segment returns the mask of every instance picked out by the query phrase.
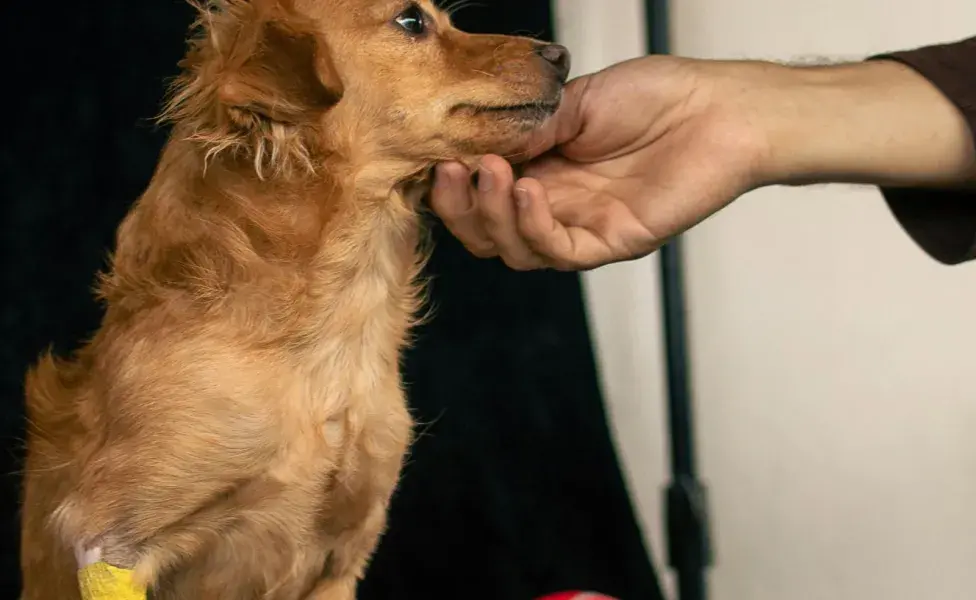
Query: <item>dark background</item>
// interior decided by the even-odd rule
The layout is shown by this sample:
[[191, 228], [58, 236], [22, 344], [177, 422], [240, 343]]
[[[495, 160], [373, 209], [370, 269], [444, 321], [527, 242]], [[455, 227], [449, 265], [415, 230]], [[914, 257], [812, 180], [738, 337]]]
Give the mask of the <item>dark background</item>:
[[[418, 342], [405, 361], [411, 404], [422, 429], [392, 508], [391, 525], [361, 589], [361, 599], [468, 598], [525, 600], [562, 589], [593, 589], [631, 600], [660, 598], [611, 445], [587, 331], [579, 281], [575, 275], [551, 273], [516, 274], [495, 261], [476, 261], [440, 228], [431, 268], [436, 318], [419, 331]], [[97, 2], [6, 2], [2, 11], [0, 43], [5, 51], [4, 130], [0, 161], [4, 293], [0, 313], [0, 433], [3, 445], [0, 496], [0, 598], [16, 598], [20, 586], [17, 559], [19, 479], [23, 429], [22, 379], [29, 362], [50, 343], [66, 353], [98, 326], [101, 310], [89, 294], [95, 271], [103, 267], [118, 222], [149, 180], [167, 132], [152, 127], [167, 77], [174, 75], [193, 11], [179, 0], [101, 0]], [[485, 0], [456, 16], [460, 27], [473, 31], [527, 34], [552, 38], [547, 0]]]

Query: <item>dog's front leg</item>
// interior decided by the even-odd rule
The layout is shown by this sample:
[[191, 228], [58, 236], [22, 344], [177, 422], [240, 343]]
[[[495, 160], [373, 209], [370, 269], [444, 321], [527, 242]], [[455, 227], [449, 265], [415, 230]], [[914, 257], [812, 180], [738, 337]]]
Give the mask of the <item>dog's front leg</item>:
[[383, 501], [375, 503], [364, 521], [354, 528], [346, 531], [338, 536], [335, 545], [335, 549], [330, 557], [326, 577], [320, 582], [309, 596], [307, 600], [355, 600], [358, 582], [363, 576], [370, 559], [386, 526], [387, 518], [387, 498]]
[[371, 427], [357, 446], [357, 468], [345, 468], [345, 477], [359, 478], [365, 476], [365, 483], [350, 489], [341, 475], [335, 487], [331, 513], [326, 521], [325, 534], [333, 538], [330, 544], [332, 549], [323, 579], [310, 595], [308, 600], [354, 600], [358, 581], [364, 576], [368, 564], [386, 527], [389, 504], [398, 481], [411, 434], [409, 418], [405, 410], [401, 418], [393, 418], [379, 426]]

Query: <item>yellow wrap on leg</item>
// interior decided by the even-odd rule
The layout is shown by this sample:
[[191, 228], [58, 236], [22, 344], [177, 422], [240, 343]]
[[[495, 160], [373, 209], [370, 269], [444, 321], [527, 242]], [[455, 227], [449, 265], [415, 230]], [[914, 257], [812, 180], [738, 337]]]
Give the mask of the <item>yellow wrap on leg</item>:
[[103, 562], [96, 562], [79, 570], [78, 576], [82, 600], [147, 600], [147, 590], [136, 586], [133, 580], [133, 571], [116, 567]]

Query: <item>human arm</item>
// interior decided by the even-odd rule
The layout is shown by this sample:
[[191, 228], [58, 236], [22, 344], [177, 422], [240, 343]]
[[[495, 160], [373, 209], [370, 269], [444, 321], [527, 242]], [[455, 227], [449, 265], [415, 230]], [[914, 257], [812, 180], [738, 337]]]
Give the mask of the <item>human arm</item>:
[[[964, 189], [908, 188], [885, 187], [882, 191], [892, 211], [912, 238], [931, 256], [946, 264], [956, 264], [976, 258], [976, 191], [970, 185]], [[880, 56], [875, 59], [895, 60], [913, 69], [925, 77], [953, 103], [966, 121], [970, 132], [976, 132], [976, 37], [958, 42], [932, 46]]]
[[[516, 182], [509, 164], [499, 157], [486, 157], [482, 164], [482, 190], [469, 187], [464, 169], [457, 165], [442, 166], [431, 202], [451, 230], [477, 255], [499, 255], [513, 268], [584, 269], [643, 256], [751, 189], [765, 185], [844, 181], [882, 185], [897, 211], [899, 199], [914, 189], [956, 189], [928, 195], [949, 194], [961, 202], [976, 175], [971, 106], [956, 97], [897, 58], [826, 67], [793, 67], [757, 61], [704, 61], [665, 57], [649, 57], [627, 62], [572, 82], [555, 120], [529, 144], [535, 151], [550, 150], [526, 165], [523, 178]], [[952, 55], [972, 54], [972, 40], [945, 51]], [[956, 68], [965, 74], [976, 67], [976, 60], [957, 59]]]

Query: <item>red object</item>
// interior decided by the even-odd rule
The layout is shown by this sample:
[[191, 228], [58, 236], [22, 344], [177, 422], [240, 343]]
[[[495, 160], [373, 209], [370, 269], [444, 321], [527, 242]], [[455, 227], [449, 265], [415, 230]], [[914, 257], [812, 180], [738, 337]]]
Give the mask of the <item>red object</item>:
[[574, 591], [570, 592], [563, 592], [545, 596], [536, 600], [616, 600], [611, 597], [590, 592]]

